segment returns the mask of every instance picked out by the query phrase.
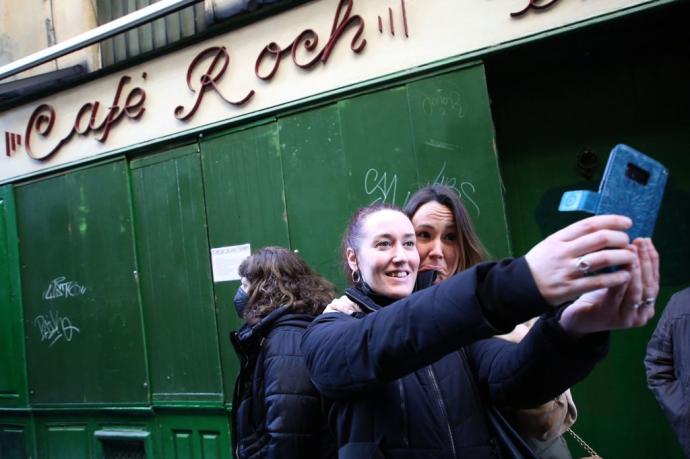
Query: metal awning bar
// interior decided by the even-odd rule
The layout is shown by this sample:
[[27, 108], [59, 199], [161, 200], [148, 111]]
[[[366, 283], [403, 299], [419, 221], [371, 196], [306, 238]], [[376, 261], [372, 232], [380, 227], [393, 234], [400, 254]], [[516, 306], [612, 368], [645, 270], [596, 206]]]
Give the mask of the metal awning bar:
[[134, 12], [116, 19], [96, 28], [50, 47], [0, 67], [0, 80], [47, 62], [111, 37], [128, 30], [184, 8], [204, 0], [162, 0]]

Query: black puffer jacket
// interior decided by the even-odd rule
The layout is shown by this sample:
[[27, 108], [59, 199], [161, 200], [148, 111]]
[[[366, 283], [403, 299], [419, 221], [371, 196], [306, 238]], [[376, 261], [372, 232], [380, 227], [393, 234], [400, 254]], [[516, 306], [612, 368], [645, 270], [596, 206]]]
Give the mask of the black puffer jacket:
[[384, 458], [487, 458], [501, 456], [487, 424], [484, 400], [490, 398], [498, 406], [525, 407], [538, 405], [559, 394], [589, 373], [596, 362], [604, 356], [608, 348], [608, 332], [577, 339], [566, 334], [558, 324], [556, 314], [550, 312], [540, 319], [520, 345], [486, 337], [507, 331], [514, 325], [549, 309], [538, 292], [524, 258], [499, 264], [485, 263], [452, 277], [442, 283], [392, 303], [384, 298], [366, 297], [359, 300], [368, 313], [360, 318], [335, 313], [318, 316], [304, 335], [302, 347], [314, 384], [325, 395], [329, 426], [336, 433], [340, 459]]
[[328, 433], [322, 414], [320, 397], [310, 380], [300, 348], [302, 334], [312, 320], [312, 316], [290, 313], [286, 308], [278, 308], [254, 326], [245, 325], [238, 331], [231, 334], [231, 340], [239, 357], [241, 366], [236, 385], [232, 410], [233, 440], [234, 457], [241, 459], [278, 458], [282, 459], [297, 458], [323, 459], [336, 456], [334, 441]]
[[648, 344], [645, 362], [649, 387], [654, 394], [675, 431], [686, 456], [690, 458], [690, 287], [673, 295], [666, 307]]

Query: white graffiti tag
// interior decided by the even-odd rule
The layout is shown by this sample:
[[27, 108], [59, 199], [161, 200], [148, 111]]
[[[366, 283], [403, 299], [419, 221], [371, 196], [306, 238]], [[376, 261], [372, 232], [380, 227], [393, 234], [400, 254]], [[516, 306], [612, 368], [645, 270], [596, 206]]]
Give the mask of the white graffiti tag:
[[466, 181], [461, 182], [458, 187], [458, 180], [454, 177], [448, 177], [445, 175], [446, 163], [444, 162], [441, 169], [433, 181], [433, 185], [438, 185], [447, 186], [454, 189], [462, 199], [468, 202], [475, 210], [477, 216], [480, 216], [481, 212], [479, 206], [470, 195], [476, 193], [476, 188], [473, 183]]
[[61, 317], [56, 311], [51, 311], [48, 316], [40, 315], [35, 318], [33, 322], [38, 328], [41, 336], [41, 341], [50, 341], [49, 347], [56, 343], [59, 339], [64, 337], [67, 342], [71, 341], [75, 332], [79, 333], [80, 329], [72, 324], [71, 320], [65, 316]]
[[[379, 202], [396, 205], [399, 200], [402, 196], [398, 196], [398, 175], [387, 171], [381, 172], [374, 168], [369, 168], [364, 175], [364, 192], [369, 196], [374, 198], [369, 204], [374, 204]], [[478, 218], [481, 213], [479, 205], [475, 200], [476, 188], [472, 182], [466, 181], [459, 182], [456, 177], [446, 175], [447, 164], [444, 162], [433, 181], [426, 183], [429, 185], [441, 185], [449, 187], [455, 190], [463, 201], [473, 210]], [[404, 207], [411, 196], [412, 192], [402, 190], [405, 194], [401, 206]]]
[[372, 196], [378, 196], [369, 204], [374, 204], [378, 202], [387, 203], [395, 205], [396, 203], [396, 199], [398, 179], [397, 174], [391, 174], [389, 179], [388, 172], [379, 173], [378, 169], [370, 168], [366, 173], [364, 179], [364, 190], [367, 195]]
[[63, 276], [53, 279], [50, 283], [47, 289], [43, 294], [43, 299], [48, 300], [64, 297], [66, 298], [84, 295], [87, 289], [87, 288], [74, 281], [66, 281], [66, 277]]

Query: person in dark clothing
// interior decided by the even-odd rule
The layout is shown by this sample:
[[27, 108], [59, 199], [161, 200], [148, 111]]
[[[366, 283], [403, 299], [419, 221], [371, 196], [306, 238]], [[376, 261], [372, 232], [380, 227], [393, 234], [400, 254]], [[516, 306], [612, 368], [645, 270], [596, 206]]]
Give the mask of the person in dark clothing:
[[265, 247], [243, 261], [238, 269], [243, 281], [234, 299], [238, 314], [247, 321], [239, 331], [231, 333], [231, 340], [241, 364], [232, 405], [233, 447], [234, 457], [240, 459], [278, 458], [282, 459], [297, 458], [323, 459], [336, 456], [333, 437], [328, 433], [322, 414], [320, 395], [311, 383], [300, 348], [302, 334], [313, 319], [334, 296], [334, 286], [316, 274], [304, 261], [291, 251], [278, 247]]
[[[435, 282], [439, 283], [451, 276], [487, 259], [486, 252], [475, 230], [471, 219], [456, 190], [448, 186], [432, 185], [421, 188], [412, 195], [402, 210], [411, 220], [415, 229], [417, 250], [420, 256], [420, 272], [433, 271], [437, 273]], [[545, 459], [573, 459], [563, 435], [575, 421], [577, 413], [570, 391], [566, 391], [541, 406], [520, 410], [506, 410], [504, 414], [512, 423], [512, 427], [518, 431], [531, 450], [539, 457]], [[524, 324], [520, 324], [511, 333], [496, 337], [510, 341], [519, 342], [534, 322], [534, 318]]]
[[[630, 226], [630, 220], [617, 216], [593, 217], [566, 228], [534, 247], [525, 257], [494, 263], [481, 263], [440, 283], [411, 295], [419, 265], [413, 225], [401, 211], [382, 204], [359, 210], [353, 217], [343, 242], [348, 267], [354, 286], [346, 293], [363, 311], [356, 314], [326, 313], [314, 320], [303, 336], [302, 347], [313, 383], [324, 396], [329, 425], [337, 437], [338, 458], [476, 458], [501, 457], [489, 426], [483, 400], [489, 398], [498, 406], [529, 407], [544, 403], [584, 377], [607, 352], [609, 329], [643, 325], [652, 316], [653, 310], [621, 306], [639, 303], [642, 290], [655, 288], [644, 283], [642, 273], [654, 268], [645, 249], [639, 256], [636, 246], [631, 246], [622, 230]], [[517, 323], [544, 313], [521, 343], [483, 339], [512, 329]], [[611, 265], [626, 265], [621, 271], [590, 277], [581, 275], [582, 257], [586, 257], [587, 267], [595, 269]], [[574, 299], [583, 295], [566, 308], [553, 307]]]
[[688, 391], [690, 387], [690, 288], [686, 288], [672, 296], [663, 313], [648, 345], [645, 362], [648, 384], [672, 426], [687, 458], [690, 458], [690, 395]]

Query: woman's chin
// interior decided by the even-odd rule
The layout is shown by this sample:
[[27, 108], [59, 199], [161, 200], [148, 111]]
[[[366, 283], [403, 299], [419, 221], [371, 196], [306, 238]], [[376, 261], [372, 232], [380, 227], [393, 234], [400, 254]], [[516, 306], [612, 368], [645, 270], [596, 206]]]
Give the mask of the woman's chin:
[[413, 282], [409, 284], [389, 285], [383, 286], [379, 289], [373, 288], [373, 290], [382, 295], [389, 298], [398, 299], [403, 298], [408, 296], [412, 293], [414, 286]]

